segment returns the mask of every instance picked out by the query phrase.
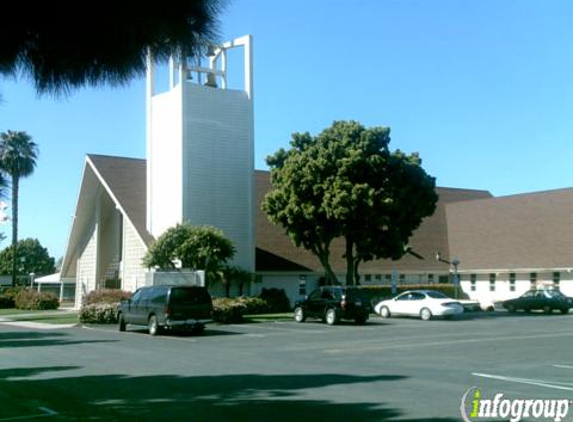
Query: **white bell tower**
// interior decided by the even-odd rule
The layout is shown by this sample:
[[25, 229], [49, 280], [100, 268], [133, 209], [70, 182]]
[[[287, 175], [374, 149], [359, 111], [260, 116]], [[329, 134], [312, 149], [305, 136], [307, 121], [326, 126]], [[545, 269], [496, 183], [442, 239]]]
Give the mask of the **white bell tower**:
[[[254, 132], [252, 54], [252, 37], [248, 35], [209, 49], [208, 65], [203, 66], [200, 60], [192, 64], [189, 58], [171, 59], [169, 65], [169, 89], [165, 92], [155, 93], [155, 70], [152, 56], [148, 59], [147, 82], [147, 229], [156, 238], [168, 228], [186, 220], [194, 225], [210, 225], [220, 228], [236, 247], [236, 254], [233, 263], [254, 272]], [[228, 51], [232, 49], [243, 49], [244, 85], [242, 89], [229, 89]]]

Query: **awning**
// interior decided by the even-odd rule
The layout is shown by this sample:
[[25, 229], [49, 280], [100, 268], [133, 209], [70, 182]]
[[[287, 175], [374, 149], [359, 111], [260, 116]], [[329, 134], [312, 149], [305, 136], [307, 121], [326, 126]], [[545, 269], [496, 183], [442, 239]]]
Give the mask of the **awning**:
[[59, 283], [68, 284], [75, 284], [75, 279], [71, 278], [67, 278], [61, 279], [61, 275], [58, 271], [58, 273], [56, 273], [40, 277], [34, 279], [34, 283], [41, 284], [61, 284]]

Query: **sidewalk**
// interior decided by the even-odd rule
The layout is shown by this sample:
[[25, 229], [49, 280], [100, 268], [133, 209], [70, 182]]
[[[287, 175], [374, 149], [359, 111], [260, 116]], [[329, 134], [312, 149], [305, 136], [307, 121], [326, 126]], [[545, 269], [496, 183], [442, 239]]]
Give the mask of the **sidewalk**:
[[0, 324], [34, 329], [47, 329], [70, 328], [78, 325], [78, 323], [65, 324], [49, 323], [45, 322], [25, 321], [34, 317], [59, 316], [70, 315], [78, 312], [70, 308], [64, 308], [52, 311], [45, 311], [40, 314], [38, 313], [17, 313], [0, 316]]

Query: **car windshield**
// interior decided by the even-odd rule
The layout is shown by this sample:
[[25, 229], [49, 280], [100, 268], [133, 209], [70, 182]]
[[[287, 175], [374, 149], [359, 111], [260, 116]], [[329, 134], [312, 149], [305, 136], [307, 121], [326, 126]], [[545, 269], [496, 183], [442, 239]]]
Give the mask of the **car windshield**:
[[425, 293], [431, 298], [438, 299], [444, 299], [444, 298], [448, 299], [449, 297], [442, 293], [437, 291], [429, 291]]

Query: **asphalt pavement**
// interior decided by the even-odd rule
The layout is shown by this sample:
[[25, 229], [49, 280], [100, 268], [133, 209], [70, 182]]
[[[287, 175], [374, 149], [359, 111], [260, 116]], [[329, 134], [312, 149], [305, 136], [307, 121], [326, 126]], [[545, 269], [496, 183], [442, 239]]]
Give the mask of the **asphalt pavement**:
[[[347, 322], [331, 327], [319, 321], [258, 323], [238, 325], [210, 325], [202, 336], [173, 334], [151, 337], [143, 330], [133, 329], [121, 334], [112, 326], [71, 327], [49, 330], [0, 325], [0, 421], [25, 420], [65, 421], [98, 420], [112, 421], [151, 420], [189, 421], [401, 421], [412, 422], [427, 421], [446, 422], [462, 420], [460, 409], [464, 394], [476, 386], [484, 399], [500, 393], [507, 399], [570, 399], [573, 395], [573, 329], [573, 315], [479, 314], [451, 321], [435, 320], [424, 322], [417, 319], [373, 319], [362, 327]], [[572, 409], [563, 420], [573, 420]]]

